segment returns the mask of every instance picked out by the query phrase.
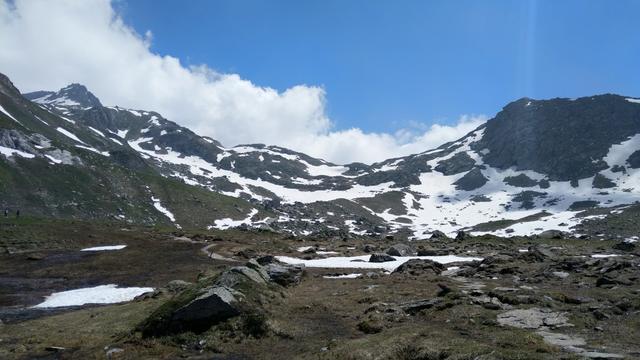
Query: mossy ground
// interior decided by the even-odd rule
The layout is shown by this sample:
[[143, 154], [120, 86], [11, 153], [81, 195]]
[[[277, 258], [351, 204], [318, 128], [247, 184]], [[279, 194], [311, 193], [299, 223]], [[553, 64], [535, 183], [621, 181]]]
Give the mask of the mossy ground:
[[[492, 310], [470, 302], [462, 293], [468, 284], [481, 283], [485, 292], [501, 287], [514, 287], [514, 275], [523, 279], [517, 284], [532, 287], [528, 293], [535, 302], [513, 305], [522, 308], [537, 306], [568, 313], [572, 327], [561, 331], [585, 338], [591, 348], [638, 355], [637, 340], [640, 336], [640, 290], [638, 286], [594, 287], [595, 278], [572, 274], [568, 279], [550, 278], [540, 282], [534, 275], [547, 271], [552, 264], [546, 262], [530, 263], [521, 261], [503, 265], [502, 269], [516, 269], [514, 273], [497, 273], [468, 278], [463, 282], [447, 276], [396, 274], [386, 275], [377, 270], [361, 271], [350, 269], [308, 269], [300, 285], [251, 295], [261, 310], [219, 324], [202, 334], [188, 333], [144, 339], [138, 328], [153, 312], [170, 307], [173, 296], [169, 293], [123, 304], [72, 309], [45, 316], [39, 314], [21, 319], [3, 317], [6, 311], [36, 304], [50, 292], [85, 286], [112, 283], [121, 285], [162, 287], [170, 280], [178, 279], [195, 282], [238, 263], [210, 259], [201, 249], [205, 246], [225, 257], [232, 257], [242, 263], [246, 254], [277, 254], [304, 257], [294, 249], [301, 246], [316, 245], [348, 255], [362, 254], [363, 245], [373, 243], [381, 249], [393, 244], [393, 240], [361, 238], [347, 240], [331, 239], [294, 238], [269, 232], [176, 230], [171, 228], [117, 227], [109, 223], [93, 223], [25, 218], [1, 225], [0, 244], [18, 251], [0, 254], [0, 310], [0, 318], [6, 321], [0, 327], [0, 358], [105, 358], [108, 349], [120, 348], [125, 351], [112, 354], [113, 358], [136, 359], [140, 358], [291, 359], [568, 359], [577, 357], [547, 343], [532, 331], [499, 326], [495, 318], [502, 310]], [[500, 253], [512, 253], [540, 242], [563, 249], [576, 256], [612, 252], [613, 240], [584, 241], [572, 239], [501, 238], [486, 236], [458, 242], [419, 242], [415, 246], [450, 248], [457, 253], [484, 257]], [[441, 304], [409, 315], [388, 310], [400, 303], [441, 297]], [[97, 253], [79, 253], [84, 246], [127, 244], [125, 250]], [[325, 279], [324, 274], [363, 272], [363, 277], [356, 279]], [[601, 306], [608, 318], [595, 318], [590, 308], [593, 304]], [[567, 297], [589, 297], [590, 303], [576, 305], [566, 301]], [[378, 331], [363, 331], [362, 322], [376, 325]], [[503, 300], [517, 302], [518, 293], [503, 295]], [[64, 351], [56, 353], [45, 349], [54, 346], [65, 347]], [[451, 288], [450, 293], [442, 297], [440, 284]], [[36, 252], [42, 255], [39, 260], [29, 259]]]

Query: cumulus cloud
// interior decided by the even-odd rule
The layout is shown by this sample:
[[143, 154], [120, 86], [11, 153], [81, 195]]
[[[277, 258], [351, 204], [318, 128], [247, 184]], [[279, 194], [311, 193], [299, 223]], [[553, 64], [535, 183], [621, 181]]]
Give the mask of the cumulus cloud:
[[245, 143], [264, 143], [284, 146], [338, 163], [357, 161], [369, 163], [389, 158], [423, 151], [463, 135], [484, 122], [484, 117], [462, 117], [455, 126], [434, 125], [425, 129], [408, 128], [394, 133], [366, 133], [359, 129], [338, 130], [325, 113], [325, 90], [319, 86], [298, 85], [281, 92], [271, 88], [257, 86], [236, 74], [221, 74], [204, 65], [187, 67], [170, 55], [161, 56], [150, 51], [153, 33], [138, 34], [119, 17], [109, 0], [76, 1], [72, 0], [0, 0], [0, 70], [9, 76], [22, 91], [49, 90], [61, 88], [72, 82], [83, 83], [106, 104], [157, 111], [166, 117], [201, 134], [210, 136], [229, 146]]

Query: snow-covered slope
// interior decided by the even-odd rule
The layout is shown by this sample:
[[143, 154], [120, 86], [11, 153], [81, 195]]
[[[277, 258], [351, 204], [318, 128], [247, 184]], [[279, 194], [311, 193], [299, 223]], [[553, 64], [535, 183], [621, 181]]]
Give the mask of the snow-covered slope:
[[437, 230], [452, 236], [461, 229], [477, 234], [492, 233], [505, 236], [535, 234], [552, 228], [572, 233], [572, 227], [588, 218], [606, 216], [606, 211], [592, 212], [594, 207], [607, 207], [620, 212], [619, 206], [640, 201], [640, 104], [638, 100], [614, 95], [603, 95], [579, 99], [519, 100], [507, 105], [495, 118], [459, 140], [419, 154], [388, 160], [371, 165], [359, 164], [337, 165], [280, 147], [255, 144], [228, 148], [210, 138], [200, 136], [154, 112], [102, 106], [96, 98], [80, 85], [71, 85], [57, 92], [39, 92], [26, 95], [47, 110], [61, 116], [70, 124], [84, 129], [102, 142], [96, 144], [60, 131], [75, 141], [78, 148], [91, 147], [98, 154], [108, 155], [108, 149], [122, 148], [134, 151], [144, 163], [151, 165], [164, 176], [226, 195], [245, 199], [271, 210], [275, 215], [268, 218], [252, 216], [221, 221], [212, 218], [209, 227], [241, 225], [267, 226], [300, 234], [320, 233], [351, 234], [406, 234], [414, 238], [425, 238]]

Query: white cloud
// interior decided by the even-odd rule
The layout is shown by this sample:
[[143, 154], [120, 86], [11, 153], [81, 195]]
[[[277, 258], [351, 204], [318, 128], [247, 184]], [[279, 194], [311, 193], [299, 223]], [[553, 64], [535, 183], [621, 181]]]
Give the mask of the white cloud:
[[76, 1], [72, 0], [16, 0], [11, 2], [0, 0], [0, 70], [9, 76], [22, 91], [59, 89], [71, 82], [83, 83], [106, 104], [158, 111], [168, 118], [197, 132], [217, 139], [226, 145], [245, 143], [263, 143], [280, 145], [340, 163], [354, 161], [371, 162], [422, 151], [455, 139], [479, 125], [485, 119], [464, 117], [454, 126], [433, 126], [422, 131], [414, 129], [400, 131], [394, 134], [365, 133], [359, 129], [336, 131], [325, 111], [325, 92], [321, 87], [301, 85], [279, 92], [273, 89], [257, 86], [235, 74], [219, 74], [206, 66], [186, 67], [176, 57], [155, 55], [149, 48], [154, 35], [149, 30], [142, 36], [125, 24], [114, 10], [109, 0]]

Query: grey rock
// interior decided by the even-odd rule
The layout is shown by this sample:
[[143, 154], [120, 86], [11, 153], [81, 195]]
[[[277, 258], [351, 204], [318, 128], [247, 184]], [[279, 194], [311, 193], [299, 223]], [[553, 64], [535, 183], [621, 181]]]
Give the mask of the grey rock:
[[171, 323], [174, 330], [201, 332], [206, 330], [215, 324], [240, 314], [241, 310], [236, 296], [240, 294], [232, 289], [222, 286], [214, 286], [202, 290], [200, 295], [185, 305], [176, 310], [171, 316]]
[[265, 278], [257, 271], [246, 266], [240, 266], [231, 268], [225, 271], [220, 275], [216, 281], [216, 285], [221, 286], [232, 288], [242, 283], [248, 279], [249, 280], [259, 284], [267, 284]]
[[375, 263], [379, 263], [393, 261], [397, 260], [393, 257], [389, 255], [385, 254], [375, 253], [370, 256], [369, 262]]
[[616, 244], [612, 247], [613, 249], [628, 252], [636, 251], [637, 247], [635, 243], [626, 241], [623, 241]]
[[565, 235], [562, 231], [558, 230], [546, 230], [537, 235], [539, 236], [537, 237], [544, 239], [561, 239], [565, 237]]
[[386, 254], [393, 256], [412, 256], [416, 254], [413, 248], [405, 244], [395, 244], [388, 249], [386, 250]]
[[528, 252], [521, 254], [522, 258], [532, 261], [544, 261], [555, 257], [555, 255], [549, 247], [541, 245], [537, 245], [535, 246], [529, 247]]
[[431, 239], [448, 239], [447, 235], [443, 232], [439, 230], [436, 230], [431, 233]]
[[292, 265], [286, 264], [279, 264], [273, 263], [265, 266], [265, 269], [272, 281], [280, 285], [284, 286], [288, 286], [297, 284], [301, 281], [305, 268], [304, 264], [296, 264]]
[[548, 309], [532, 308], [528, 309], [517, 309], [508, 311], [498, 315], [497, 320], [499, 324], [509, 326], [526, 329], [537, 329], [543, 326], [551, 328], [556, 328], [560, 327], [571, 326], [566, 316], [561, 313], [554, 312]]
[[446, 267], [439, 263], [430, 260], [422, 259], [411, 259], [401, 265], [393, 271], [393, 274], [408, 274], [416, 276], [426, 274], [433, 274], [438, 275], [445, 271]]
[[462, 230], [458, 232], [455, 239], [456, 241], [460, 241], [472, 238], [472, 236], [468, 233]]
[[376, 251], [377, 247], [373, 245], [367, 244], [365, 246], [364, 244], [363, 250], [364, 252], [369, 253]]
[[417, 313], [422, 310], [431, 308], [443, 302], [443, 300], [438, 298], [430, 299], [413, 301], [399, 304], [400, 309], [407, 313], [412, 315]]
[[261, 265], [255, 259], [251, 259], [244, 265], [247, 267], [259, 273], [262, 278], [266, 281], [270, 281], [271, 280], [269, 275], [265, 268]]

